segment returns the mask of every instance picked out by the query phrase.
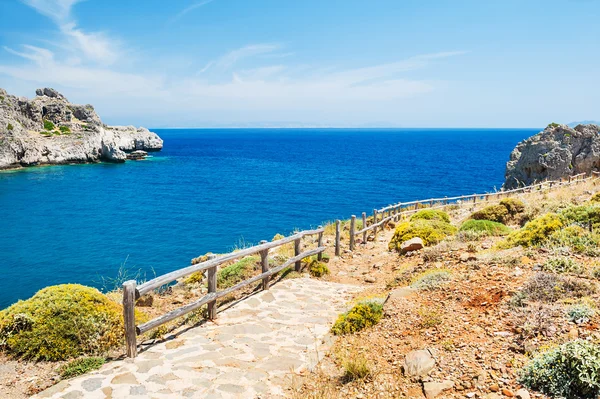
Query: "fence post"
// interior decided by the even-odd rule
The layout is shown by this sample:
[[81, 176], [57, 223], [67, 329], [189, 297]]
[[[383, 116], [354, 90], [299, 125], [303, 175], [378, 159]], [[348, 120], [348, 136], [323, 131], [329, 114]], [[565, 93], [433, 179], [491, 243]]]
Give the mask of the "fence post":
[[449, 197], [445, 196], [444, 203], [444, 205], [448, 205], [448, 199], [447, 198]]
[[135, 312], [136, 290], [136, 280], [130, 280], [123, 283], [123, 309], [126, 343], [127, 357], [134, 358], [137, 356], [137, 335], [135, 323]]
[[[269, 267], [268, 254], [269, 250], [267, 249], [260, 252], [261, 259], [262, 273], [265, 273], [269, 271]], [[268, 275], [267, 277], [263, 278], [262, 281], [262, 289], [264, 290], [268, 290], [269, 288], [269, 283], [270, 279]], [[262, 240], [259, 244], [266, 244], [267, 242], [266, 240]]]
[[[367, 226], [366, 212], [362, 212], [362, 224], [363, 224], [362, 228], [365, 229]], [[363, 234], [363, 244], [366, 244], [367, 240], [367, 231], [364, 231]]]
[[477, 198], [477, 194], [474, 194], [473, 199], [473, 203], [476, 204]]
[[[374, 209], [373, 212], [373, 221], [374, 225], [378, 223], [377, 218], [378, 220], [378, 214], [377, 209]], [[373, 227], [374, 241], [376, 241], [377, 237], [377, 227], [375, 226]]]
[[350, 249], [352, 252], [355, 248], [355, 228], [356, 216], [354, 215], [351, 216], [350, 229], [350, 244], [349, 242]]
[[[217, 267], [216, 265], [207, 270], [208, 289], [208, 293], [217, 293]], [[216, 300], [215, 300], [208, 303], [208, 319], [212, 320], [216, 319], [216, 312], [217, 308], [216, 304]]]
[[335, 254], [336, 256], [340, 256], [341, 252], [340, 243], [341, 234], [340, 233], [340, 224], [341, 224], [340, 220], [336, 220], [336, 224], [335, 243]]
[[[301, 238], [297, 238], [299, 239], [296, 239], [294, 244], [295, 256], [297, 256], [301, 254]], [[295, 262], [295, 270], [296, 272], [300, 272], [301, 270], [301, 260], [299, 260]]]
[[[317, 245], [319, 248], [322, 247], [323, 241], [323, 232], [319, 232], [321, 233], [318, 233], [318, 241]], [[317, 260], [322, 262], [323, 256], [322, 252], [319, 252], [317, 256]], [[318, 226], [318, 229], [322, 229], [322, 226]]]

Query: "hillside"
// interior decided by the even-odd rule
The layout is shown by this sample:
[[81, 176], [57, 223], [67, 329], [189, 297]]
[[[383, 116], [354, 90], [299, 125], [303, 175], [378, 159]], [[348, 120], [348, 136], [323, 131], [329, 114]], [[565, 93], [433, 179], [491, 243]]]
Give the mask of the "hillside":
[[10, 95], [4, 90], [0, 88], [0, 170], [27, 166], [77, 163], [110, 162], [125, 162], [127, 154], [136, 150], [155, 151], [162, 149], [163, 142], [158, 135], [143, 128], [116, 126], [108, 126], [103, 123], [91, 105], [73, 105], [61, 94], [50, 88], [36, 90], [37, 97], [30, 99]]

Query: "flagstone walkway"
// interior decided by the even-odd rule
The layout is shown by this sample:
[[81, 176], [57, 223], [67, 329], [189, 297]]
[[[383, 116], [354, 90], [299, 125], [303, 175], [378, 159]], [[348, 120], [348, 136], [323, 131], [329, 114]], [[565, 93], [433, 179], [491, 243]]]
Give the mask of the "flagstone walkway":
[[158, 344], [139, 354], [137, 358], [108, 363], [99, 370], [58, 384], [35, 396], [35, 398], [93, 399], [122, 398], [202, 398], [209, 399], [232, 398], [284, 398], [287, 387], [293, 383], [293, 375], [315, 366], [326, 353], [332, 342], [329, 330], [337, 315], [348, 308], [348, 301], [353, 293], [360, 291], [360, 287], [325, 282], [314, 279], [302, 278], [284, 281], [241, 302], [219, 314], [215, 322], [209, 322], [184, 332], [172, 340]]

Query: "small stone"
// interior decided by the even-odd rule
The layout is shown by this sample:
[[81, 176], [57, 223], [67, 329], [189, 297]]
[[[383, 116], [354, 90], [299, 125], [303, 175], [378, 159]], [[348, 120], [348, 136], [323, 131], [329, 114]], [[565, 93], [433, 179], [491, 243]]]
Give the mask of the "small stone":
[[440, 383], [436, 382], [425, 382], [423, 385], [424, 392], [427, 399], [431, 399], [436, 397], [444, 391], [450, 389], [455, 385], [453, 381], [446, 380]]
[[515, 396], [513, 392], [510, 390], [506, 388], [503, 388], [502, 391], [503, 395], [507, 396], [508, 397], [513, 397]]
[[485, 396], [485, 399], [502, 399], [502, 396], [497, 393], [490, 393]]
[[424, 243], [422, 239], [418, 237], [416, 237], [402, 243], [401, 246], [401, 253], [406, 253], [422, 249], [424, 247]]
[[498, 384], [494, 384], [490, 386], [489, 389], [492, 392], [499, 392], [500, 388], [499, 388]]
[[521, 399], [530, 399], [530, 395], [528, 391], [525, 389], [520, 389], [515, 393], [516, 398]]
[[407, 354], [405, 358], [404, 369], [405, 374], [409, 376], [425, 376], [432, 370], [435, 365], [435, 361], [431, 354], [428, 350], [416, 350], [418, 351], [413, 351]]
[[365, 282], [370, 283], [374, 283], [376, 282], [376, 278], [372, 276], [366, 276], [364, 279]]

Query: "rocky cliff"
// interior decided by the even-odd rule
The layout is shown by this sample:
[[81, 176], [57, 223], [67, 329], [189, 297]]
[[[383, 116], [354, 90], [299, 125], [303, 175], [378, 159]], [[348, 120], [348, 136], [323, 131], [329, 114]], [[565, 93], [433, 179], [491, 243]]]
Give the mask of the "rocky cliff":
[[30, 99], [10, 95], [4, 90], [0, 88], [0, 169], [6, 169], [27, 166], [51, 164], [85, 163], [105, 161], [110, 162], [125, 162], [128, 152], [137, 150], [156, 151], [162, 149], [163, 141], [158, 135], [143, 128], [104, 125], [91, 105], [72, 105], [63, 95], [52, 89], [46, 88], [36, 90], [37, 97]]
[[558, 179], [585, 172], [587, 173], [600, 170], [600, 126], [591, 124], [587, 125], [579, 125], [573, 128], [564, 125], [550, 124], [545, 130], [519, 143], [512, 152], [506, 168], [504, 188], [510, 189], [548, 179]]

